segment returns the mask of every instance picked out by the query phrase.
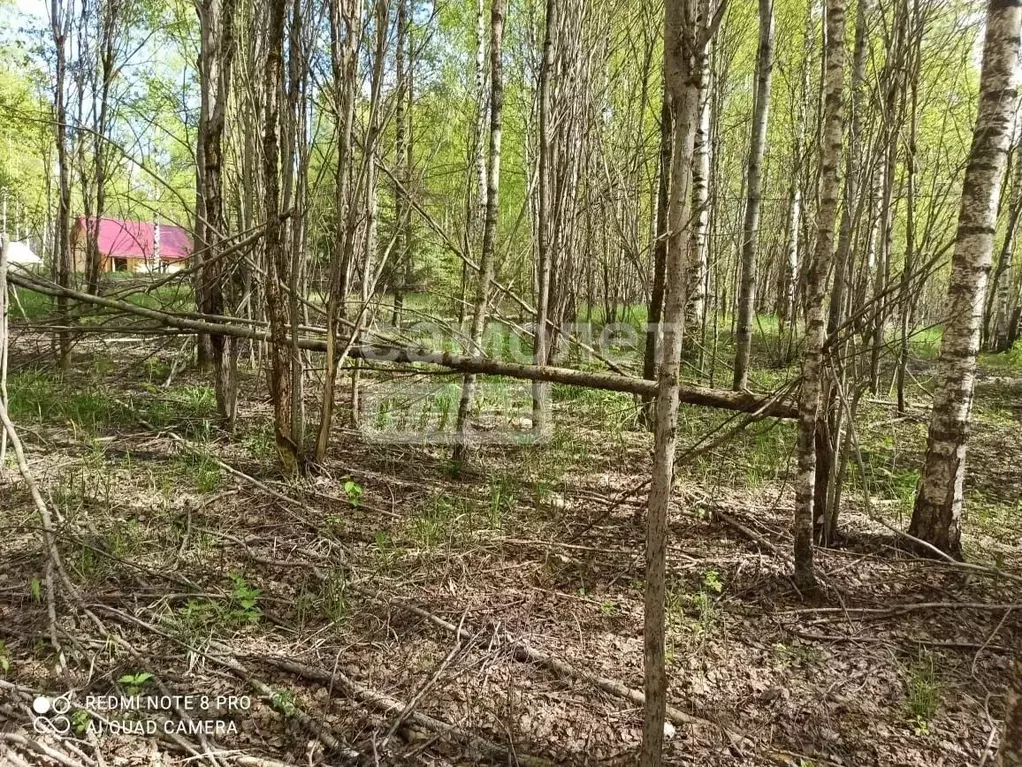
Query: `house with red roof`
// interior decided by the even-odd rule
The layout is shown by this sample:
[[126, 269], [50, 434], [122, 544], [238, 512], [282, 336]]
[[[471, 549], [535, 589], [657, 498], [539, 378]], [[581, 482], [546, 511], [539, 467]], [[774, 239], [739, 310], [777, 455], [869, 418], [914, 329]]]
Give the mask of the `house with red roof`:
[[[193, 252], [193, 241], [187, 231], [180, 227], [160, 223], [157, 219], [148, 222], [124, 220], [104, 217], [99, 220], [98, 243], [101, 260], [101, 272], [171, 272], [180, 270]], [[87, 246], [88, 238], [94, 230], [97, 219], [80, 216], [75, 220], [71, 233], [71, 244], [74, 272], [86, 272]]]

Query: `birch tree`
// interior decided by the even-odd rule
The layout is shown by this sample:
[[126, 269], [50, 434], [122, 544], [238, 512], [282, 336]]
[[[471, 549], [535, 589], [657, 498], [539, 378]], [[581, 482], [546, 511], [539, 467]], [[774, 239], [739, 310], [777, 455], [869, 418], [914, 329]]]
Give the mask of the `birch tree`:
[[827, 0], [824, 51], [824, 108], [820, 149], [820, 199], [816, 222], [817, 236], [815, 251], [806, 275], [807, 322], [802, 385], [799, 397], [799, 419], [797, 443], [797, 473], [795, 481], [794, 542], [795, 583], [802, 591], [813, 591], [816, 585], [813, 557], [814, 498], [816, 483], [816, 442], [824, 368], [824, 346], [826, 334], [825, 302], [829, 274], [834, 251], [834, 242], [840, 184], [839, 168], [842, 152], [843, 126], [843, 100], [845, 52], [845, 8], [843, 0]]
[[[547, 365], [549, 354], [549, 305], [552, 270], [554, 229], [552, 220], [555, 203], [553, 196], [555, 181], [553, 177], [553, 125], [551, 83], [554, 72], [558, 0], [547, 0], [542, 61], [539, 82], [539, 184], [537, 290], [534, 360], [536, 365]], [[542, 434], [547, 425], [549, 386], [536, 382], [533, 386], [533, 429], [536, 434]]]
[[747, 169], [747, 196], [743, 228], [740, 289], [738, 301], [738, 310], [733, 388], [738, 391], [748, 388], [748, 374], [755, 306], [757, 272], [756, 255], [762, 192], [762, 173], [769, 109], [771, 76], [774, 52], [774, 23], [773, 0], [759, 0], [759, 40], [756, 69], [756, 86]]
[[[657, 383], [654, 453], [648, 502], [645, 550], [646, 580], [644, 602], [644, 679], [645, 709], [640, 763], [645, 767], [659, 767], [663, 761], [663, 735], [666, 707], [667, 681], [665, 660], [666, 558], [669, 507], [673, 489], [682, 355], [687, 297], [686, 270], [691, 258], [692, 181], [695, 135], [698, 127], [702, 68], [697, 61], [698, 52], [707, 45], [715, 27], [708, 18], [708, 5], [703, 5], [701, 18], [696, 0], [681, 0], [666, 3], [664, 35], [664, 78], [672, 98], [674, 123], [665, 272], [665, 299]], [[719, 21], [721, 8], [713, 18]]]
[[947, 554], [959, 558], [962, 554], [960, 538], [966, 449], [987, 277], [990, 269], [998, 203], [1017, 98], [1017, 64], [1022, 24], [1022, 5], [1016, 0], [990, 0], [987, 6], [978, 113], [964, 179], [950, 280], [947, 295], [948, 312], [937, 368], [937, 378], [922, 474], [908, 533]]
[[[491, 288], [495, 272], [495, 246], [498, 222], [504, 89], [502, 60], [505, 0], [493, 0], [491, 11], [490, 70], [491, 89], [490, 96], [490, 126], [487, 177], [487, 197], [482, 246], [471, 330], [472, 353], [482, 355], [482, 341], [488, 315]], [[455, 463], [464, 463], [470, 455], [471, 414], [474, 402], [477, 378], [473, 373], [464, 377], [459, 405], [457, 425], [457, 439], [453, 456]]]

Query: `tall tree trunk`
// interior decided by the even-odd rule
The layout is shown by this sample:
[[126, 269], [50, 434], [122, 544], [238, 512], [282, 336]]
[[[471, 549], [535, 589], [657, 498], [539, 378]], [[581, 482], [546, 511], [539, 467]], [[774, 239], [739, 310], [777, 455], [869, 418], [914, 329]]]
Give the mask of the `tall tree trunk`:
[[[674, 117], [673, 98], [669, 87], [665, 82], [660, 121], [660, 144], [655, 233], [653, 248], [654, 261], [652, 290], [648, 306], [643, 371], [643, 377], [651, 381], [657, 378], [657, 362], [659, 353], [660, 327], [664, 305], [668, 236], [671, 174], [674, 143]], [[643, 418], [647, 426], [652, 427], [654, 422], [653, 397], [643, 396]]]
[[840, 162], [842, 154], [845, 11], [844, 0], [827, 0], [824, 51], [824, 108], [820, 152], [820, 200], [816, 223], [817, 235], [814, 256], [806, 274], [807, 325], [802, 387], [799, 397], [799, 423], [797, 445], [798, 472], [795, 483], [794, 538], [794, 568], [796, 585], [803, 591], [813, 591], [816, 585], [813, 557], [814, 510], [816, 479], [816, 445], [824, 367], [823, 349], [826, 335], [825, 301], [829, 274], [834, 253], [834, 240], [840, 185]]
[[906, 197], [906, 226], [904, 263], [899, 283], [899, 306], [900, 332], [896, 374], [896, 389], [899, 415], [907, 412], [905, 387], [908, 370], [909, 345], [913, 304], [911, 289], [917, 249], [917, 213], [916, 209], [918, 180], [916, 164], [917, 140], [919, 129], [918, 102], [918, 90], [921, 67], [923, 25], [918, 13], [918, 3], [913, 1], [911, 12], [906, 1], [905, 23], [913, 29], [911, 46], [909, 73], [906, 85], [908, 104], [908, 118], [909, 124], [905, 163]]
[[756, 85], [747, 172], [747, 193], [742, 240], [741, 275], [738, 304], [735, 363], [733, 387], [736, 391], [748, 388], [748, 369], [751, 349], [752, 327], [755, 311], [756, 261], [762, 190], [762, 166], [765, 152], [774, 46], [773, 0], [759, 0], [759, 42], [756, 69]]
[[407, 70], [408, 56], [410, 49], [408, 42], [408, 0], [397, 0], [397, 35], [395, 61], [396, 93], [395, 122], [394, 199], [395, 233], [392, 325], [400, 327], [404, 299], [405, 285], [408, 278], [407, 269], [407, 260], [409, 256], [408, 216], [406, 195], [409, 181], [406, 169], [409, 142], [407, 118], [406, 113], [411, 111], [408, 85], [410, 76]]
[[949, 315], [945, 324], [937, 373], [937, 382], [920, 485], [909, 530], [910, 534], [952, 556], [961, 557], [960, 533], [965, 457], [983, 305], [992, 252], [997, 204], [1004, 170], [1013, 113], [1017, 103], [1016, 72], [1022, 11], [1018, 0], [992, 0], [988, 3], [980, 91], [980, 105], [965, 176], [948, 295]]
[[[554, 189], [553, 124], [551, 82], [554, 73], [558, 0], [547, 0], [542, 62], [539, 81], [539, 157], [538, 246], [536, 319], [534, 340], [534, 364], [539, 365], [548, 364], [550, 351], [548, 321], [554, 238]], [[536, 436], [545, 433], [549, 411], [549, 386], [536, 382], [533, 386], [533, 429]]]
[[100, 223], [105, 212], [108, 145], [108, 135], [110, 119], [110, 93], [115, 74], [117, 33], [123, 6], [120, 2], [102, 3], [97, 10], [97, 30], [99, 42], [99, 75], [98, 112], [93, 131], [93, 150], [95, 199], [94, 222], [90, 227], [87, 223], [86, 249], [86, 278], [87, 290], [93, 294], [98, 294], [102, 268], [102, 257], [99, 247], [99, 237]]
[[[701, 86], [698, 124], [695, 138], [692, 186], [693, 190], [693, 204], [691, 257], [687, 275], [688, 297], [686, 312], [686, 325], [690, 328], [700, 327], [704, 320], [706, 297], [705, 284], [708, 267], [709, 240], [707, 233], [709, 214], [709, 194], [711, 159], [710, 135], [712, 94], [712, 73], [710, 67], [710, 45], [698, 53], [697, 65], [700, 69]], [[695, 337], [691, 332], [689, 338]]]
[[[488, 184], [486, 213], [478, 281], [471, 332], [472, 354], [482, 354], [482, 344], [495, 269], [495, 248], [499, 210], [499, 200], [504, 89], [502, 57], [503, 49], [503, 31], [506, 0], [493, 0], [491, 12], [490, 68], [491, 88], [489, 152], [487, 174]], [[464, 376], [457, 423], [458, 434], [453, 454], [455, 463], [464, 463], [470, 455], [471, 417], [476, 385], [476, 375]]]
[[337, 349], [339, 319], [343, 318], [346, 297], [349, 289], [348, 278], [352, 268], [356, 224], [349, 198], [351, 170], [353, 163], [353, 146], [352, 137], [357, 86], [357, 62], [358, 38], [362, 4], [359, 0], [330, 0], [331, 56], [334, 84], [335, 135], [337, 158], [334, 176], [334, 236], [332, 240], [325, 311], [327, 345], [321, 413], [315, 456], [317, 462], [324, 461], [328, 449], [335, 402], [335, 392], [338, 360]]
[[[672, 152], [665, 281], [666, 294], [657, 382], [654, 455], [648, 500], [645, 554], [646, 578], [644, 605], [644, 682], [645, 704], [640, 764], [646, 767], [659, 767], [663, 761], [663, 735], [667, 693], [665, 617], [666, 601], [665, 580], [669, 506], [673, 488], [679, 400], [680, 372], [685, 324], [686, 292], [686, 270], [690, 263], [692, 240], [688, 227], [692, 216], [692, 179], [695, 137], [698, 126], [702, 68], [697, 63], [698, 52], [708, 44], [709, 31], [699, 25], [699, 8], [695, 0], [682, 0], [666, 4], [664, 33], [665, 83], [671, 93], [674, 111], [674, 143]], [[703, 8], [702, 23], [706, 23], [708, 2]]]
[[[67, 147], [67, 122], [65, 86], [67, 70], [67, 39], [70, 27], [70, 11], [64, 6], [64, 0], [51, 0], [51, 29], [56, 53], [54, 91], [55, 125], [58, 171], [58, 208], [54, 237], [54, 270], [57, 283], [64, 288], [71, 287], [70, 216], [71, 203], [70, 162]], [[71, 339], [68, 331], [61, 331], [58, 335], [58, 362], [61, 370], [66, 372], [70, 366]], [[62, 327], [67, 327], [69, 321], [67, 297], [58, 297], [56, 302], [59, 321]]]
[[285, 473], [292, 475], [302, 470], [300, 449], [292, 429], [292, 400], [294, 393], [292, 382], [293, 361], [290, 346], [290, 330], [293, 319], [283, 288], [288, 282], [292, 267], [292, 260], [285, 241], [280, 198], [279, 161], [280, 100], [283, 82], [284, 21], [289, 0], [271, 0], [268, 11], [267, 54], [264, 73], [265, 88], [263, 142], [263, 165], [266, 224], [264, 239], [267, 269], [265, 291], [270, 340], [269, 351], [271, 360], [268, 383], [274, 410], [274, 428], [276, 448]]
[[[205, 221], [200, 229], [203, 238], [196, 243], [203, 253], [201, 281], [202, 313], [218, 316], [235, 311], [239, 290], [221, 256], [221, 243], [226, 236], [227, 228], [223, 195], [223, 140], [234, 53], [234, 0], [203, 0], [198, 9], [200, 24], [200, 86], [208, 103], [204, 123], [199, 132], [203, 143], [202, 166], [197, 169]], [[227, 430], [233, 430], [237, 408], [237, 343], [223, 335], [211, 335], [210, 340], [218, 414]]]
[[993, 352], [1004, 352], [1010, 348], [1009, 337], [1009, 327], [1012, 314], [1012, 296], [1014, 289], [1015, 277], [1013, 267], [1014, 254], [1019, 220], [1022, 215], [1022, 145], [1017, 145], [1014, 159], [1015, 166], [1012, 178], [1011, 200], [1005, 234], [991, 288], [993, 294], [990, 315], [990, 327], [985, 335], [989, 339], [988, 346]]
[[907, 23], [907, 3], [899, 2], [894, 8], [893, 31], [886, 55], [886, 61], [881, 78], [885, 92], [883, 118], [885, 159], [882, 172], [878, 252], [879, 256], [873, 280], [874, 316], [871, 331], [870, 362], [870, 388], [873, 393], [879, 392], [882, 352], [884, 347], [888, 314], [888, 300], [885, 295], [889, 286], [893, 238], [898, 202], [894, 194], [900, 134], [905, 112], [904, 88], [906, 80], [904, 76]]
[[1007, 691], [1004, 724], [999, 747], [997, 767], [1019, 767], [1022, 763], [1022, 657], [1016, 657], [1014, 662], [1012, 675]]
[[[871, 0], [860, 0], [857, 4], [851, 90], [849, 106], [848, 147], [845, 159], [844, 195], [834, 260], [834, 275], [827, 326], [828, 335], [835, 333], [844, 319], [847, 286], [850, 281], [852, 243], [860, 209], [859, 193], [860, 169], [868, 166], [861, 157], [862, 135], [862, 104], [868, 49], [868, 25]], [[821, 401], [825, 417], [818, 425], [816, 478], [814, 492], [814, 531], [816, 540], [826, 546], [834, 541], [838, 531], [837, 525], [839, 509], [831, 507], [831, 500], [840, 497], [832, 483], [837, 479], [836, 471], [840, 456], [842, 414], [837, 406], [837, 391], [833, 377], [826, 376], [822, 383]], [[832, 357], [837, 360], [837, 376], [841, 376], [844, 344], [840, 340], [834, 349]]]

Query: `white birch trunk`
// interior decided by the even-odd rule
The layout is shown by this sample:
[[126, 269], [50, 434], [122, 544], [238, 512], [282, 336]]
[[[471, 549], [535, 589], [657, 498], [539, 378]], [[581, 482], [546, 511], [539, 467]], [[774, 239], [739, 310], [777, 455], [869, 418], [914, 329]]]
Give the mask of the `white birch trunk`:
[[952, 556], [961, 557], [960, 533], [966, 446], [987, 279], [990, 268], [998, 202], [1011, 132], [1011, 122], [1017, 99], [1017, 65], [1022, 24], [1022, 4], [1017, 0], [993, 0], [988, 4], [980, 92], [980, 104], [963, 189], [948, 295], [949, 316], [945, 324], [924, 464], [909, 533]]
[[771, 74], [773, 65], [774, 35], [773, 0], [759, 0], [759, 43], [756, 72], [757, 79], [747, 172], [747, 199], [744, 218], [736, 341], [736, 350], [733, 389], [739, 391], [747, 388], [757, 275], [756, 254], [761, 204], [762, 182], [762, 168], [765, 150], [769, 109]]
[[807, 325], [802, 387], [799, 398], [799, 426], [797, 444], [797, 473], [795, 482], [794, 539], [795, 584], [804, 591], [812, 591], [816, 585], [813, 560], [813, 528], [816, 475], [816, 437], [819, 415], [824, 364], [823, 349], [826, 334], [824, 310], [828, 278], [833, 258], [840, 178], [839, 164], [842, 156], [845, 8], [843, 0], [827, 0], [824, 55], [824, 110], [820, 154], [820, 202], [816, 221], [817, 235], [814, 257], [806, 272]]

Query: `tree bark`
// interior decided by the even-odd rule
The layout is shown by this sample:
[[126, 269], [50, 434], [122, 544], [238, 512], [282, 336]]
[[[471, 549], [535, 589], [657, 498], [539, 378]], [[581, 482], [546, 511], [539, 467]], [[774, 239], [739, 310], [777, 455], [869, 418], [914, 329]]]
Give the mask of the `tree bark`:
[[[408, 85], [410, 76], [407, 67], [410, 48], [408, 41], [409, 30], [408, 9], [408, 0], [397, 0], [397, 35], [395, 59], [396, 96], [395, 119], [395, 154], [394, 169], [395, 187], [401, 186], [407, 189], [410, 169], [406, 164], [408, 157], [409, 137], [406, 113], [411, 111]], [[406, 284], [408, 278], [407, 261], [409, 256], [408, 213], [405, 198], [396, 187], [394, 193], [395, 239], [392, 325], [400, 327]]]
[[816, 221], [817, 235], [814, 257], [806, 273], [807, 324], [802, 386], [799, 398], [799, 422], [797, 444], [797, 474], [795, 482], [794, 539], [794, 573], [796, 586], [804, 592], [814, 591], [816, 584], [813, 556], [814, 510], [816, 479], [816, 445], [824, 367], [823, 349], [826, 337], [825, 301], [829, 274], [834, 253], [834, 240], [840, 184], [839, 166], [842, 154], [845, 11], [844, 0], [827, 0], [824, 53], [824, 108], [820, 152], [820, 201]]
[[693, 192], [693, 203], [691, 257], [687, 275], [688, 297], [686, 312], [686, 326], [690, 328], [700, 327], [704, 321], [706, 298], [706, 277], [708, 269], [709, 240], [708, 235], [710, 173], [711, 169], [711, 150], [710, 139], [712, 92], [712, 73], [710, 67], [710, 44], [698, 53], [697, 65], [700, 69], [701, 86], [698, 124], [695, 137], [692, 186]]
[[909, 533], [954, 557], [961, 557], [961, 519], [966, 448], [986, 284], [991, 261], [997, 206], [1011, 130], [1011, 120], [1017, 102], [1016, 71], [1022, 13], [1020, 0], [990, 0], [987, 8], [979, 109], [964, 181], [948, 295], [949, 315], [944, 328], [925, 458]]
[[[673, 98], [670, 88], [665, 84], [660, 117], [660, 144], [655, 233], [653, 248], [654, 257], [652, 290], [648, 307], [643, 372], [643, 378], [656, 381], [660, 338], [660, 323], [663, 315], [668, 244], [669, 213], [674, 134], [674, 117]], [[653, 396], [643, 398], [643, 418], [647, 426], [652, 427], [654, 422]]]
[[352, 269], [356, 223], [349, 197], [351, 171], [354, 156], [352, 138], [355, 102], [357, 93], [357, 55], [362, 3], [357, 0], [330, 0], [331, 60], [334, 82], [334, 101], [337, 162], [335, 167], [333, 208], [334, 226], [325, 310], [326, 332], [326, 357], [320, 421], [315, 454], [316, 462], [323, 462], [328, 449], [335, 402], [335, 392], [338, 360], [337, 349], [339, 319], [344, 316], [345, 301], [349, 288], [348, 277]]
[[773, 0], [759, 0], [759, 40], [756, 70], [756, 87], [747, 171], [747, 196], [743, 230], [740, 286], [739, 290], [735, 362], [733, 387], [737, 392], [748, 387], [748, 373], [755, 308], [755, 292], [757, 276], [756, 254], [760, 215], [762, 188], [762, 168], [766, 144], [766, 134], [769, 110], [771, 75], [773, 64], [774, 40]]
[[[553, 124], [551, 82], [554, 74], [558, 0], [546, 0], [545, 34], [539, 84], [539, 153], [538, 246], [536, 319], [534, 335], [534, 364], [543, 366], [549, 362], [549, 305], [554, 243], [554, 209]], [[533, 385], [533, 430], [536, 435], [545, 434], [549, 412], [549, 386], [536, 381]]]
[[648, 498], [645, 554], [646, 578], [644, 604], [644, 682], [645, 704], [640, 764], [646, 767], [659, 767], [663, 761], [663, 741], [667, 691], [665, 614], [666, 610], [665, 578], [669, 507], [673, 487], [680, 385], [680, 372], [685, 324], [686, 292], [686, 270], [691, 256], [692, 178], [695, 136], [698, 124], [701, 68], [696, 62], [697, 52], [708, 43], [697, 21], [699, 8], [694, 0], [682, 0], [666, 4], [664, 33], [665, 83], [671, 92], [675, 117], [670, 189], [666, 265], [666, 295], [657, 383], [655, 438], [651, 484]]
[[1022, 146], [1017, 145], [1013, 161], [1015, 165], [1012, 181], [1011, 198], [1005, 234], [991, 288], [993, 294], [990, 315], [990, 327], [985, 335], [989, 340], [988, 347], [995, 352], [1004, 352], [1010, 350], [1009, 335], [1009, 328], [1012, 311], [1012, 296], [1015, 281], [1013, 266], [1014, 254], [1019, 220], [1022, 215]]
[[1006, 705], [1004, 722], [998, 754], [997, 767], [1019, 767], [1022, 763], [1022, 657], [1017, 657], [1014, 662], [1012, 675], [1006, 695]]
[[[64, 6], [64, 0], [51, 0], [50, 16], [51, 28], [56, 54], [54, 90], [54, 101], [58, 172], [58, 210], [55, 224], [54, 245], [55, 257], [53, 267], [56, 281], [62, 288], [69, 288], [71, 284], [70, 220], [71, 198], [70, 175], [70, 162], [67, 149], [67, 122], [65, 84], [67, 69], [67, 39], [70, 27], [70, 11]], [[71, 340], [68, 331], [61, 331], [58, 335], [58, 365], [65, 373], [70, 367]], [[65, 328], [68, 324], [68, 309], [66, 297], [57, 297], [57, 313], [60, 324]]]
[[[197, 245], [204, 255], [200, 277], [202, 285], [200, 309], [204, 314], [223, 315], [234, 311], [239, 291], [228, 266], [220, 256], [221, 244], [227, 233], [227, 221], [224, 211], [223, 186], [223, 140], [227, 107], [230, 91], [234, 50], [234, 0], [203, 0], [197, 7], [200, 23], [200, 87], [208, 104], [203, 114], [205, 122], [200, 129], [202, 166], [197, 166], [198, 182], [204, 216]], [[228, 432], [233, 430], [237, 411], [237, 350], [235, 341], [223, 335], [209, 336], [218, 414]]]
[[264, 240], [267, 268], [265, 290], [267, 317], [269, 321], [270, 361], [268, 384], [274, 411], [274, 428], [276, 448], [285, 473], [293, 476], [303, 469], [301, 451], [292, 429], [292, 399], [294, 395], [292, 381], [291, 324], [298, 319], [293, 317], [282, 287], [288, 283], [292, 267], [291, 255], [287, 252], [280, 201], [279, 158], [280, 96], [283, 84], [284, 21], [289, 0], [271, 0], [268, 11], [267, 55], [264, 72], [266, 90], [264, 107], [263, 161], [266, 225]]
[[[491, 89], [489, 153], [487, 175], [488, 184], [486, 213], [477, 290], [471, 332], [471, 342], [475, 351], [481, 355], [483, 336], [487, 319], [491, 285], [495, 271], [495, 245], [499, 212], [499, 200], [504, 89], [502, 57], [504, 19], [506, 0], [493, 0], [491, 15], [490, 65]], [[455, 446], [453, 458], [456, 463], [464, 463], [470, 455], [471, 414], [477, 381], [475, 375], [471, 374], [464, 377], [458, 415], [458, 440]]]

